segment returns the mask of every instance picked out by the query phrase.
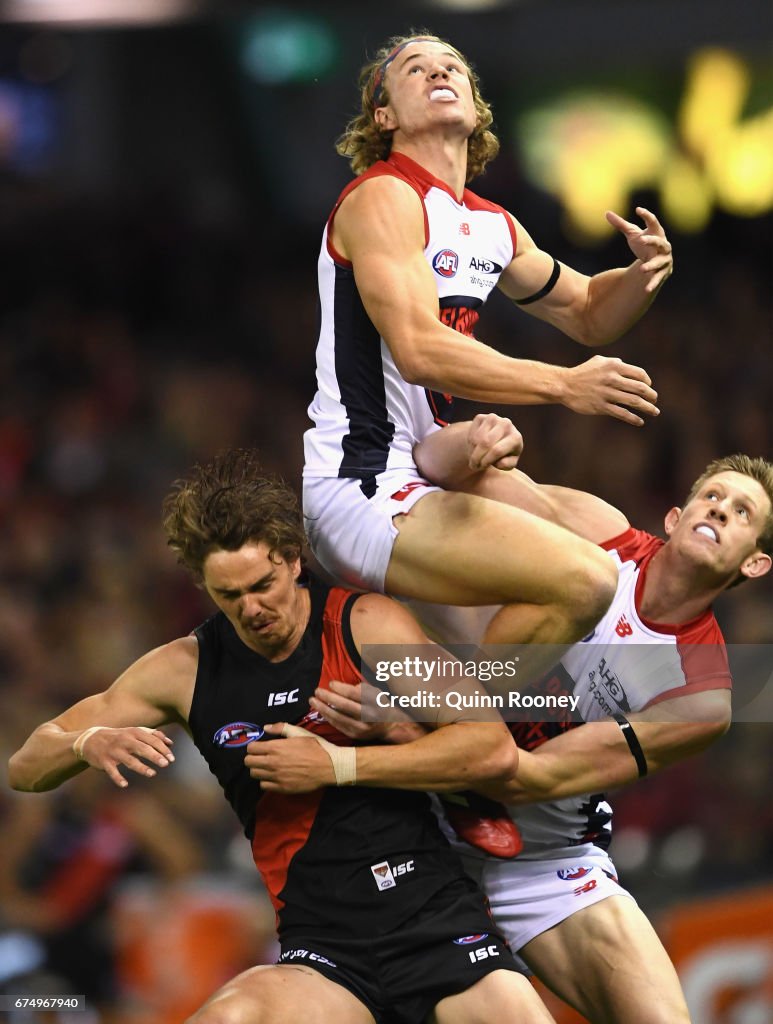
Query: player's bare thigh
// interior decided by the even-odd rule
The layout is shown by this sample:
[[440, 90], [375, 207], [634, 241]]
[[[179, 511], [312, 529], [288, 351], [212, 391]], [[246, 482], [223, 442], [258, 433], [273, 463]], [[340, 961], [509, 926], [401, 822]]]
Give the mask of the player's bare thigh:
[[589, 594], [572, 593], [572, 603], [591, 594], [599, 585], [614, 586], [616, 572], [609, 556], [598, 547], [554, 525], [515, 508], [477, 496], [437, 490], [422, 497], [407, 516], [394, 517], [398, 531], [386, 575], [386, 592], [428, 601], [467, 605], [525, 603], [542, 604], [566, 600], [568, 590], [585, 591]]
[[676, 972], [650, 922], [634, 902], [625, 896], [611, 896], [577, 912], [529, 942], [518, 952], [534, 973], [562, 998], [581, 1012], [594, 1024], [688, 1024], [690, 1018]]
[[312, 969], [304, 966], [274, 965], [253, 968], [237, 976], [219, 990], [185, 1024], [296, 1024], [300, 1021], [308, 1024], [375, 1024], [372, 1014], [351, 992]]
[[525, 976], [509, 971], [497, 970], [481, 979], [465, 991], [441, 1000], [427, 1019], [427, 1024], [522, 1024], [554, 1024], [554, 1020]]

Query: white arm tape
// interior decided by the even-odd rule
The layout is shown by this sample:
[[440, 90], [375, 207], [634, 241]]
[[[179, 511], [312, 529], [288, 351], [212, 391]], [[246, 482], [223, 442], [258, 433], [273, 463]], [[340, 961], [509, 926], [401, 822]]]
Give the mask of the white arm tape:
[[86, 729], [76, 738], [72, 745], [73, 752], [79, 761], [84, 761], [85, 759], [83, 752], [83, 748], [86, 741], [91, 735], [105, 727], [97, 725]]
[[283, 737], [311, 738], [317, 741], [327, 753], [332, 763], [337, 786], [352, 785], [356, 784], [356, 747], [341, 747], [331, 743], [323, 738], [302, 727], [285, 723], [282, 732]]

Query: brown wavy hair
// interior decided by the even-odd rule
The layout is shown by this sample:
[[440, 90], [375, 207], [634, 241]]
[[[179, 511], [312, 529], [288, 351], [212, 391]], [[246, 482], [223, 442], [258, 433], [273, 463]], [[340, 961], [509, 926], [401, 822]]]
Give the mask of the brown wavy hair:
[[445, 40], [428, 32], [416, 31], [404, 36], [393, 36], [362, 69], [359, 76], [361, 95], [361, 112], [352, 119], [336, 143], [337, 152], [348, 159], [354, 174], [359, 175], [375, 163], [388, 157], [392, 146], [392, 132], [383, 130], [375, 122], [375, 109], [390, 102], [384, 80], [387, 63], [395, 50], [414, 40], [430, 40], [448, 47], [465, 65], [471, 85], [477, 119], [476, 126], [468, 140], [467, 182], [480, 175], [499, 150], [499, 142], [495, 134], [489, 130], [494, 118], [490, 106], [481, 96], [478, 76], [462, 53]]
[[168, 545], [176, 552], [179, 562], [187, 567], [200, 583], [203, 577], [203, 565], [208, 555], [217, 548], [233, 552], [249, 542], [268, 544], [272, 561], [293, 561], [301, 555], [305, 539], [299, 502], [294, 492], [279, 479], [263, 475], [257, 451], [249, 449], [231, 449], [219, 454], [207, 463], [195, 465], [187, 477], [176, 480], [163, 503], [163, 526]]

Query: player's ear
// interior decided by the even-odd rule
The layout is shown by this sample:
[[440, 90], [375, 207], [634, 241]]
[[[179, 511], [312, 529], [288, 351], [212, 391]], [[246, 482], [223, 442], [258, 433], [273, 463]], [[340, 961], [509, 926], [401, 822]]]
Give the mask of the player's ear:
[[764, 553], [757, 551], [742, 563], [740, 570], [741, 574], [749, 579], [753, 579], [761, 577], [767, 574], [771, 569], [773, 562], [770, 556]]
[[397, 119], [394, 115], [389, 101], [389, 97], [385, 92], [382, 98], [384, 102], [374, 110], [373, 115], [377, 128], [381, 131], [393, 131], [397, 126]]
[[677, 507], [672, 507], [666, 515], [664, 521], [665, 531], [668, 537], [670, 536], [677, 524], [681, 516], [682, 510]]
[[386, 106], [376, 107], [374, 111], [374, 119], [379, 130], [383, 132], [392, 131], [397, 127], [397, 122], [389, 106], [385, 105]]

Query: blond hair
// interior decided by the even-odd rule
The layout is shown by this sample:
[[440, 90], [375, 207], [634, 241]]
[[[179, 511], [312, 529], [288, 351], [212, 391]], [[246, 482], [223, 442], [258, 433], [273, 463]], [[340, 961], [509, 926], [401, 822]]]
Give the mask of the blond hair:
[[375, 163], [388, 157], [392, 146], [392, 132], [381, 129], [376, 123], [375, 110], [389, 102], [385, 81], [387, 68], [399, 51], [411, 42], [432, 41], [448, 47], [464, 64], [470, 81], [476, 116], [476, 125], [468, 140], [467, 183], [480, 174], [499, 151], [499, 140], [489, 129], [494, 119], [490, 106], [481, 96], [479, 79], [467, 60], [458, 50], [446, 41], [428, 32], [420, 31], [403, 36], [393, 36], [361, 70], [359, 77], [361, 93], [361, 112], [351, 120], [337, 142], [336, 151], [348, 159], [355, 175], [361, 174]]

